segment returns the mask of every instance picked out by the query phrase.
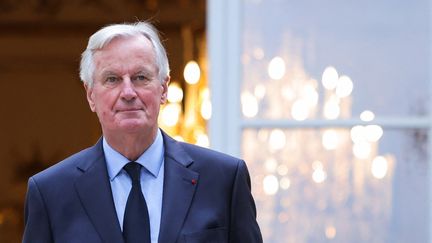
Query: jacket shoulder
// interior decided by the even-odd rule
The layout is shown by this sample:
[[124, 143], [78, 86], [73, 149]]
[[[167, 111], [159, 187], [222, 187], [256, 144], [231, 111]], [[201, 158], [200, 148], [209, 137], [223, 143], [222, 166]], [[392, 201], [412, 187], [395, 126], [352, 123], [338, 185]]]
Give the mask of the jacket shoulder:
[[90, 160], [94, 155], [96, 150], [95, 146], [90, 147], [73, 154], [61, 161], [47, 168], [31, 177], [38, 182], [42, 182], [46, 181], [50, 182], [57, 179], [63, 180], [68, 177], [69, 177], [77, 172], [78, 168], [82, 163]]
[[241, 159], [221, 152], [206, 148], [191, 144], [185, 143], [180, 143], [186, 153], [192, 158], [193, 162], [193, 167], [205, 167], [217, 169], [222, 169], [228, 171], [236, 170], [239, 166], [245, 162]]

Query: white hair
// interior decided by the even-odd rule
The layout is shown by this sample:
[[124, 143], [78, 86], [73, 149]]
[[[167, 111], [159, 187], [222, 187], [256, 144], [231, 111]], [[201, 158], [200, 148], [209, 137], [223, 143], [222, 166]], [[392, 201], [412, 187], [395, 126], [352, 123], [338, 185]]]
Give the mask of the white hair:
[[116, 24], [107, 26], [99, 30], [90, 37], [86, 50], [82, 53], [80, 65], [80, 78], [86, 85], [93, 86], [93, 77], [95, 66], [93, 56], [96, 51], [101, 49], [111, 42], [114, 39], [120, 37], [129, 37], [143, 35], [152, 43], [156, 57], [156, 65], [158, 69], [158, 78], [162, 83], [169, 75], [169, 65], [166, 51], [162, 44], [157, 31], [153, 25], [147, 22], [138, 22], [131, 24]]

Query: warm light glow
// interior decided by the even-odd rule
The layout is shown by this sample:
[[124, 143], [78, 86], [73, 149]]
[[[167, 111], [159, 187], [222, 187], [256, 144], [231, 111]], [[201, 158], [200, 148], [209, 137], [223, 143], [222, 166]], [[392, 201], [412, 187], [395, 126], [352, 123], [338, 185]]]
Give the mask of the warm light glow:
[[285, 146], [286, 142], [286, 137], [284, 132], [280, 129], [273, 129], [271, 133], [269, 138], [269, 142], [270, 150], [272, 150], [272, 151], [281, 149]]
[[330, 225], [328, 226], [327, 226], [325, 230], [325, 234], [328, 239], [334, 239], [336, 235], [336, 228], [334, 226]]
[[324, 87], [325, 88], [329, 90], [335, 89], [337, 85], [339, 77], [338, 73], [334, 67], [330, 66], [324, 70], [322, 77], [322, 83]]
[[253, 52], [253, 56], [255, 59], [260, 60], [264, 58], [264, 50], [262, 48], [258, 47], [254, 48]]
[[295, 101], [291, 109], [291, 114], [293, 118], [294, 119], [300, 121], [304, 120], [308, 117], [309, 113], [309, 107], [308, 103], [304, 100], [300, 99], [300, 100]]
[[273, 195], [276, 194], [279, 188], [279, 185], [277, 177], [273, 175], [267, 175], [263, 180], [263, 187], [265, 194], [269, 195]]
[[186, 65], [184, 69], [184, 77], [185, 81], [189, 84], [197, 84], [200, 78], [200, 69], [198, 63], [194, 61], [189, 61]]
[[317, 160], [312, 163], [312, 168], [315, 170], [319, 170], [321, 169], [322, 171], [323, 167], [323, 163], [321, 161]]
[[242, 64], [245, 65], [249, 65], [250, 63], [251, 57], [246, 53], [245, 52], [242, 56], [241, 61], [242, 59]]
[[365, 126], [357, 125], [351, 128], [351, 130], [350, 135], [351, 133], [351, 140], [355, 143], [365, 142], [366, 140], [366, 130]]
[[334, 130], [333, 130], [330, 129], [323, 132], [322, 140], [322, 144], [325, 149], [328, 150], [333, 150], [337, 148], [339, 144], [339, 137], [338, 133]]
[[340, 114], [340, 109], [338, 101], [335, 99], [330, 99], [325, 103], [324, 110], [324, 116], [325, 118], [330, 120], [338, 118], [338, 117]]
[[353, 83], [351, 79], [347, 76], [344, 75], [340, 77], [337, 83], [336, 91], [336, 95], [340, 98], [346, 97], [350, 95], [353, 89]]
[[210, 144], [209, 139], [207, 135], [203, 133], [201, 133], [196, 136], [196, 142], [195, 144], [199, 146], [208, 148]]
[[386, 158], [382, 156], [378, 156], [372, 161], [372, 165], [371, 170], [373, 176], [378, 179], [381, 179], [385, 177], [387, 173], [388, 169], [388, 162]]
[[371, 121], [375, 118], [375, 116], [373, 112], [368, 110], [363, 111], [360, 115], [360, 118], [361, 120], [366, 122]]
[[260, 129], [258, 132], [257, 136], [259, 141], [262, 142], [266, 143], [269, 135], [270, 131], [266, 129]]
[[359, 143], [354, 143], [353, 148], [353, 155], [359, 159], [366, 159], [370, 156], [371, 150], [372, 152], [371, 144], [367, 142], [357, 142]]
[[212, 105], [210, 100], [208, 99], [204, 99], [202, 102], [200, 112], [201, 112], [201, 116], [206, 120], [209, 120], [211, 118], [212, 112]]
[[316, 106], [318, 103], [319, 96], [317, 91], [316, 90], [314, 86], [306, 84], [303, 88], [303, 95], [305, 100], [308, 104], [310, 106]]
[[327, 176], [326, 172], [322, 169], [317, 169], [316, 171], [315, 169], [312, 175], [312, 178], [315, 183], [321, 183], [325, 181], [327, 177]]
[[270, 62], [268, 66], [268, 74], [270, 77], [271, 78], [275, 80], [280, 80], [285, 74], [286, 69], [284, 60], [280, 57], [274, 57]]
[[365, 127], [366, 133], [366, 137], [367, 141], [372, 142], [376, 142], [381, 138], [383, 134], [383, 130], [380, 126], [376, 125], [369, 125]]
[[278, 166], [277, 171], [279, 175], [283, 176], [288, 174], [288, 167], [286, 165], [282, 164]]
[[183, 142], [185, 141], [183, 137], [179, 135], [177, 135], [173, 137], [174, 139], [178, 141]]
[[[359, 83], [366, 82], [338, 66], [321, 66], [317, 77], [315, 72], [316, 66], [307, 65], [301, 52], [298, 56], [297, 45], [290, 46], [298, 40], [287, 33], [287, 46], [276, 52], [257, 48], [256, 41], [245, 46], [245, 52], [249, 54], [250, 62], [245, 67], [247, 71], [241, 86], [240, 98], [242, 107], [241, 119], [254, 118], [241, 126], [241, 148], [252, 174], [252, 192], [257, 200], [257, 206], [265, 211], [260, 217], [264, 241], [279, 242], [324, 241], [332, 242], [348, 240], [352, 230], [347, 225], [362, 229], [356, 234], [360, 242], [372, 241], [377, 236], [374, 232], [385, 232], [392, 217], [392, 203], [395, 192], [394, 188], [396, 159], [393, 155], [377, 156], [383, 151], [387, 151], [388, 144], [381, 144], [385, 139], [381, 122], [372, 105], [359, 102], [353, 82]], [[293, 222], [302, 223], [298, 236], [288, 237], [280, 231]], [[260, 123], [261, 118], [267, 122], [268, 127]], [[368, 198], [368, 203], [354, 199]], [[387, 224], [374, 224], [378, 220]], [[314, 234], [308, 238], [303, 236], [309, 236], [312, 229]], [[284, 120], [293, 121], [284, 125]]]
[[244, 116], [247, 117], [251, 118], [256, 116], [258, 112], [258, 102], [255, 96], [250, 93], [246, 91], [242, 93], [241, 97], [242, 111]]
[[290, 214], [286, 213], [288, 212], [283, 212], [282, 210], [282, 212], [278, 214], [278, 219], [280, 223], [284, 223], [288, 222], [290, 218]]
[[273, 158], [269, 158], [265, 161], [264, 166], [267, 172], [272, 173], [276, 171], [278, 165], [277, 161]]
[[280, 181], [280, 185], [281, 189], [286, 190], [290, 187], [291, 183], [290, 179], [287, 177], [283, 177]]
[[254, 95], [259, 99], [265, 98], [264, 97], [266, 93], [266, 87], [264, 85], [260, 84], [258, 84], [257, 86], [256, 84], [254, 91]]
[[168, 91], [167, 98], [169, 102], [174, 103], [181, 102], [183, 98], [183, 91], [178, 83], [174, 82], [168, 86]]
[[173, 127], [174, 126], [178, 123], [181, 111], [181, 107], [180, 104], [176, 103], [172, 103], [168, 104], [164, 107], [163, 108], [161, 112], [162, 123], [169, 127]]
[[317, 183], [321, 183], [325, 181], [327, 177], [327, 174], [324, 169], [323, 165], [321, 161], [314, 161], [312, 164], [313, 171], [312, 176], [313, 181]]
[[197, 122], [198, 118], [197, 120], [197, 114], [190, 112], [189, 114], [185, 115], [184, 119], [183, 120], [183, 125], [186, 127], [192, 127], [196, 125], [198, 121]]
[[283, 98], [289, 101], [290, 101], [294, 99], [296, 95], [291, 87], [287, 85], [286, 84], [283, 88], [282, 86], [282, 94]]

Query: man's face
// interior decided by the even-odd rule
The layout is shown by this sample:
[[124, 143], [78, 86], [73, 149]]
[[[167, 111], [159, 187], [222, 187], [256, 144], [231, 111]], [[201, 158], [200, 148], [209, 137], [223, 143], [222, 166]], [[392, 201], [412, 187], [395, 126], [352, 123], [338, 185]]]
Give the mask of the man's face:
[[149, 133], [155, 132], [158, 126], [157, 121], [160, 105], [166, 102], [167, 87], [169, 79], [168, 78], [162, 82], [158, 78], [158, 69], [155, 63], [155, 54], [151, 42], [143, 36], [135, 37], [122, 37], [114, 39], [102, 49], [95, 52], [93, 58], [95, 66], [95, 70], [93, 76], [94, 83], [92, 87], [86, 86], [87, 97], [91, 110], [97, 113], [104, 135], [124, 135], [128, 133], [142, 132]]

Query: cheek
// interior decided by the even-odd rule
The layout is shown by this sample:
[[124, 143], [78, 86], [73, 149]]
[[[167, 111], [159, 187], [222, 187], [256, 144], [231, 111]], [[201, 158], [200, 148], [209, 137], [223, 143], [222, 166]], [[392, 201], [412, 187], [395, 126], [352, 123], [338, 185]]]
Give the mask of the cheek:
[[94, 107], [95, 105], [95, 111], [101, 118], [104, 117], [110, 116], [112, 112], [113, 103], [111, 98], [107, 95], [98, 95], [95, 102]]
[[96, 113], [99, 118], [100, 122], [105, 121], [111, 120], [109, 112], [105, 109], [103, 107], [97, 106], [96, 109]]
[[141, 99], [144, 104], [148, 107], [159, 107], [161, 100], [162, 94], [158, 91], [160, 90], [154, 90], [150, 91], [151, 90], [144, 92], [141, 93]]

